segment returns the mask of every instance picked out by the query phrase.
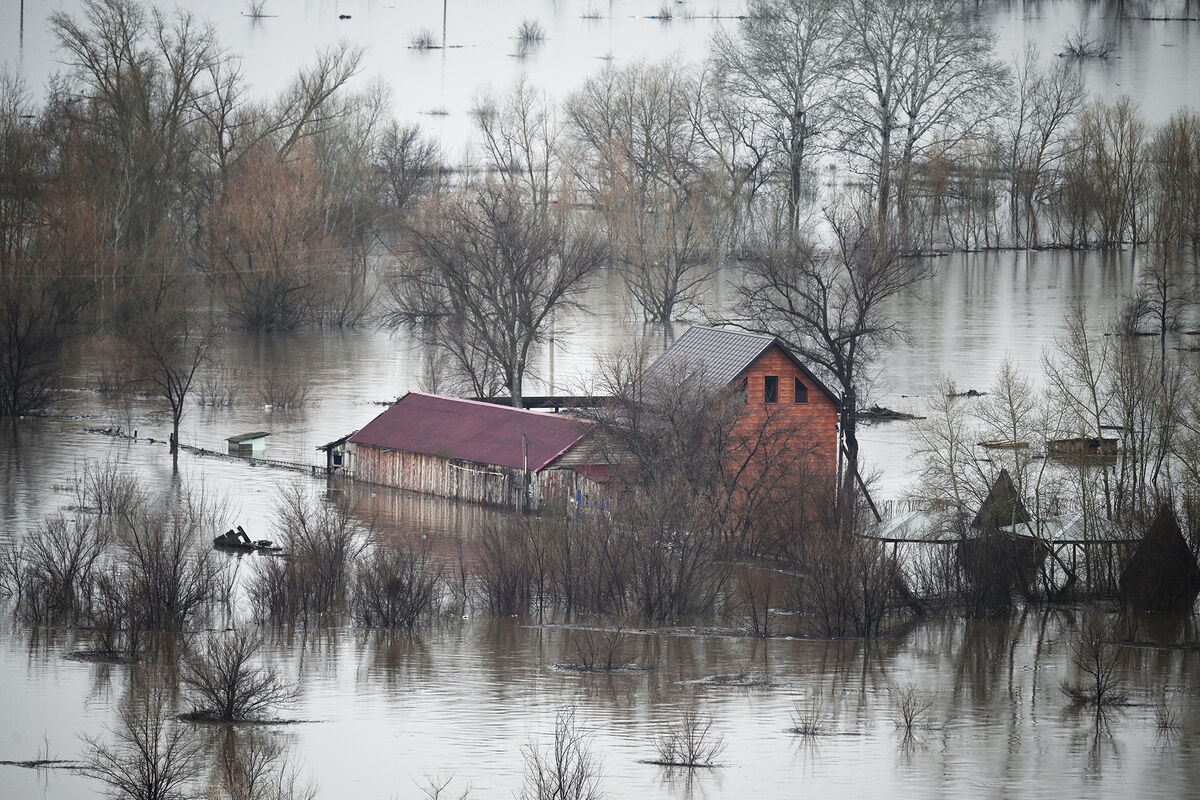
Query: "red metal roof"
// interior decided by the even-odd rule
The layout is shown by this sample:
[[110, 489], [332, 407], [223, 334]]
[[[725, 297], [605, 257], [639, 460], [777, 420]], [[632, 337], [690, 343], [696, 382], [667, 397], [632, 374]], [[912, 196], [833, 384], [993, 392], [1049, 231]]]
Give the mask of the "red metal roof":
[[556, 414], [537, 412], [480, 402], [410, 392], [352, 436], [348, 442], [385, 449], [413, 452], [478, 463], [519, 469], [523, 468], [522, 433], [528, 439], [528, 465], [530, 470], [538, 471], [546, 467], [586, 435], [593, 424]]

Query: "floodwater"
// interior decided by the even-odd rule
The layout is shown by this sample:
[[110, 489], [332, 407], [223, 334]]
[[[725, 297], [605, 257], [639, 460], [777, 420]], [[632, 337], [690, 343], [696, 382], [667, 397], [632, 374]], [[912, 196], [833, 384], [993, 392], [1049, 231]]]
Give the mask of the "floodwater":
[[[454, 796], [511, 797], [522, 781], [524, 744], [545, 741], [559, 709], [572, 705], [604, 770], [602, 784], [612, 797], [689, 798], [828, 796], [937, 797], [1188, 796], [1200, 772], [1197, 652], [1123, 648], [1120, 670], [1135, 703], [1102, 721], [1071, 710], [1058, 685], [1073, 676], [1070, 657], [1079, 611], [1028, 612], [1014, 622], [919, 621], [875, 644], [631, 632], [626, 655], [653, 671], [594, 676], [555, 668], [573, 657], [572, 630], [480, 615], [398, 637], [339, 628], [273, 635], [269, 661], [302, 683], [302, 699], [286, 715], [311, 722], [271, 729], [327, 797], [417, 798], [425, 776], [453, 777]], [[261, 22], [241, 17], [241, 4], [180, 3], [214, 20], [222, 43], [245, 56], [246, 74], [263, 95], [276, 92], [317, 47], [343, 37], [368, 46], [364, 80], [378, 74], [394, 86], [397, 113], [441, 135], [452, 153], [468, 140], [467, 110], [484, 77], [501, 89], [522, 72], [559, 97], [608, 58], [699, 58], [715, 25], [713, 3], [688, 3], [697, 16], [654, 21], [660, 3], [448, 2], [447, 39], [461, 49], [410, 51], [406, 42], [423, 26], [441, 37], [442, 3], [393, 0], [273, 2]], [[351, 494], [385, 524], [409, 535], [470, 539], [496, 513], [368, 487], [330, 486], [305, 474], [184, 452], [176, 475], [165, 445], [168, 423], [149, 400], [117, 413], [87, 388], [97, 367], [81, 362], [61, 418], [6, 421], [0, 428], [0, 543], [28, 535], [43, 516], [73, 503], [71, 480], [88, 462], [117, 461], [155, 491], [197, 485], [227, 504], [226, 517], [256, 535], [270, 536], [275, 498], [283, 487]], [[881, 361], [868, 399], [918, 413], [934, 380], [944, 372], [964, 388], [986, 389], [1004, 357], [1035, 377], [1072, 301], [1081, 301], [1097, 321], [1112, 313], [1138, 280], [1138, 253], [1010, 252], [950, 255], [936, 260], [937, 276], [895, 305], [910, 335]], [[243, 396], [232, 408], [188, 408], [182, 443], [219, 452], [231, 434], [265, 429], [269, 459], [320, 464], [316, 447], [362, 426], [399, 394], [419, 387], [420, 355], [404, 339], [369, 329], [272, 335], [230, 332], [221, 345], [220, 362], [240, 371]], [[989, 4], [979, 12], [995, 25], [1002, 56], [1034, 39], [1049, 53], [1080, 20], [1119, 44], [1119, 58], [1083, 66], [1090, 91], [1104, 98], [1130, 93], [1153, 123], [1184, 105], [1200, 106], [1197, 23], [1138, 21], [1126, 16], [1197, 16], [1194, 4], [1042, 2]], [[65, 654], [86, 644], [71, 630], [31, 631], [0, 617], [0, 759], [77, 758], [81, 735], [101, 734], [140, 667], [67, 661]], [[580, 388], [604, 350], [662, 332], [645, 332], [609, 274], [588, 295], [589, 314], [559, 321], [554, 344], [540, 352], [532, 392]], [[44, 20], [50, 10], [78, 11], [79, 2], [26, 3], [0, 2], [0, 59], [16, 65], [36, 90], [56, 66]], [[648, 765], [655, 736], [690, 706], [712, 716], [727, 745], [720, 768], [687, 774]], [[910, 436], [902, 422], [868, 426], [862, 444], [884, 500], [904, 496]], [[94, 797], [97, 785], [73, 773], [0, 766], [0, 797]], [[314, 402], [296, 412], [271, 411], [253, 396], [258, 380], [268, 373], [308, 380]], [[932, 702], [926, 724], [908, 741], [894, 724], [893, 692], [908, 685]], [[518, 60], [511, 35], [522, 18], [538, 19], [549, 36], [541, 48]], [[787, 732], [793, 711], [820, 705], [827, 735], [806, 739]], [[1156, 727], [1152, 705], [1164, 698], [1182, 711], [1182, 729], [1164, 734]], [[716, 676], [771, 675], [770, 686], [729, 686]], [[118, 425], [140, 433], [136, 443], [86, 431]], [[707, 300], [722, 309], [729, 290], [718, 281]], [[1191, 629], [1162, 633], [1164, 641], [1195, 641]], [[739, 4], [721, 2], [720, 15], [735, 14]], [[597, 21], [579, 17], [585, 7], [601, 11]]]

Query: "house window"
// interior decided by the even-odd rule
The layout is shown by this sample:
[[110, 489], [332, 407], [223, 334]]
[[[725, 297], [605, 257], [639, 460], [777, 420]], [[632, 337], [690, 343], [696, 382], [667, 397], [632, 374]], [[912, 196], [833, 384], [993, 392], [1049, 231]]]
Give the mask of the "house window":
[[795, 403], [808, 403], [808, 391], [806, 386], [801, 382], [799, 378], [795, 378]]
[[749, 403], [748, 392], [748, 377], [744, 377], [738, 386], [737, 391], [744, 403]]
[[778, 376], [769, 376], [764, 377], [764, 403], [778, 403], [778, 392], [779, 380]]

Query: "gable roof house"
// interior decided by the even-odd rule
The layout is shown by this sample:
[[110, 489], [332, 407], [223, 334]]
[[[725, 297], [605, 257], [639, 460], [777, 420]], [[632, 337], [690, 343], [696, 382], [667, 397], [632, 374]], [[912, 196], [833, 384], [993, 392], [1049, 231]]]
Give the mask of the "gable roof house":
[[537, 508], [548, 501], [574, 501], [582, 493], [595, 494], [598, 488], [592, 479], [603, 466], [590, 463], [594, 458], [585, 445], [593, 424], [565, 416], [414, 392], [410, 392], [342, 443], [341, 464], [342, 473], [361, 481], [448, 498], [517, 509]]
[[819, 471], [831, 478], [836, 473], [837, 429], [839, 398], [803, 364], [778, 337], [707, 326], [691, 326], [648, 369], [645, 377], [649, 382], [668, 387], [679, 382], [680, 376], [689, 375], [705, 389], [727, 387], [744, 394], [746, 409], [740, 416], [738, 425], [744, 433], [786, 428], [797, 432], [795, 446], [804, 448], [810, 462], [815, 462]]

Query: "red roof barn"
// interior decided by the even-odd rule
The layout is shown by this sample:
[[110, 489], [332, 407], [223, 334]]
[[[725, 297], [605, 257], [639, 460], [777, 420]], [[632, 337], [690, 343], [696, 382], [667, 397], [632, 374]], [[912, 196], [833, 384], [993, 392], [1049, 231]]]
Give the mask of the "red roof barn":
[[410, 392], [345, 441], [342, 471], [358, 480], [439, 496], [513, 508], [536, 508], [549, 500], [575, 500], [577, 490], [592, 492], [594, 485], [584, 474], [591, 463], [584, 443], [593, 425], [565, 416], [467, 400]]

